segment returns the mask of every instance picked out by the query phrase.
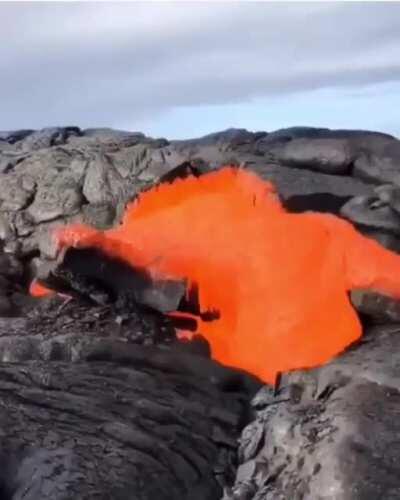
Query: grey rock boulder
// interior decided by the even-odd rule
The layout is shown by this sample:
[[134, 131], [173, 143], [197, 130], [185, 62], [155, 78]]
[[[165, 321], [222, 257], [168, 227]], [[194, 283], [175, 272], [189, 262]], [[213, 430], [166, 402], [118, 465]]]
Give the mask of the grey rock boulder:
[[378, 153], [368, 151], [361, 154], [359, 156], [354, 163], [353, 175], [365, 181], [377, 184], [390, 183], [400, 186], [400, 141], [394, 141], [382, 150]]
[[322, 194], [327, 193], [338, 197], [371, 196], [373, 192], [373, 186], [366, 184], [360, 180], [345, 176], [331, 175], [325, 174], [304, 169], [296, 169], [281, 165], [277, 163], [254, 157], [244, 156], [242, 160], [246, 167], [258, 173], [264, 179], [273, 182], [276, 186], [282, 198], [285, 200], [293, 196]]
[[253, 143], [253, 152], [267, 159], [300, 168], [307, 168], [327, 173], [342, 174], [352, 174], [356, 177], [368, 182], [376, 183], [391, 182], [397, 173], [396, 169], [398, 164], [400, 142], [393, 136], [376, 132], [352, 130], [335, 130], [306, 127], [294, 127], [286, 129], [282, 129], [268, 134]]
[[400, 323], [400, 302], [392, 298], [370, 290], [353, 290], [350, 295], [352, 304], [358, 312], [366, 317], [370, 322], [377, 323]]
[[371, 144], [375, 147], [386, 144], [396, 138], [391, 135], [374, 131], [362, 130], [338, 129], [321, 128], [302, 126], [296, 126], [276, 130], [260, 138], [259, 141], [265, 144], [284, 143], [297, 139], [344, 139], [356, 141], [361, 145]]
[[383, 231], [392, 233], [396, 235], [400, 235], [400, 215], [387, 204], [381, 200], [376, 196], [357, 196], [350, 200], [342, 207], [340, 212], [343, 217], [358, 225]]
[[113, 226], [117, 213], [116, 207], [114, 207], [112, 203], [97, 203], [85, 204], [82, 209], [82, 218], [83, 222], [98, 229], [103, 230], [107, 229]]
[[79, 212], [83, 203], [82, 190], [70, 172], [58, 172], [54, 171], [43, 180], [39, 185], [32, 203], [27, 210], [27, 214], [31, 217], [34, 223], [40, 223], [75, 214]]
[[250, 132], [245, 129], [230, 128], [223, 131], [209, 134], [199, 138], [193, 139], [171, 141], [171, 144], [176, 147], [185, 148], [192, 146], [213, 146], [228, 147], [226, 146], [234, 147], [243, 144], [250, 143], [259, 138], [267, 135], [267, 132], [256, 133]]
[[388, 204], [397, 214], [400, 214], [400, 188], [392, 184], [385, 184], [376, 188], [374, 191], [383, 202]]
[[127, 141], [133, 142], [135, 144], [141, 142], [145, 139], [145, 135], [143, 133], [126, 131], [104, 127], [102, 128], [88, 128], [83, 131], [83, 136], [85, 137], [94, 138], [101, 141], [108, 142], [113, 142], [123, 144], [127, 144]]
[[0, 211], [17, 211], [25, 208], [30, 203], [35, 191], [36, 183], [33, 177], [28, 172], [26, 176], [21, 176], [10, 174], [0, 176]]
[[124, 179], [115, 167], [108, 156], [100, 154], [90, 162], [87, 169], [82, 191], [86, 199], [90, 203], [96, 203], [98, 204], [111, 202], [116, 203], [120, 200], [125, 198], [125, 192], [126, 188]]
[[301, 138], [292, 140], [285, 144], [277, 150], [275, 156], [278, 161], [284, 165], [297, 168], [305, 168], [328, 174], [348, 174], [354, 158], [354, 151], [350, 141], [343, 139], [332, 139], [328, 138], [306, 139]]

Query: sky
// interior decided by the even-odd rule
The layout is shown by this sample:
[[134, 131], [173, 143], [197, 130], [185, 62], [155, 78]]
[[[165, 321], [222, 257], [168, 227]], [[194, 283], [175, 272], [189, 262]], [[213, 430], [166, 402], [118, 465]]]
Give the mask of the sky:
[[179, 139], [195, 137], [232, 127], [269, 131], [295, 125], [377, 130], [400, 136], [400, 2], [309, 2], [213, 2], [124, 2], [118, 3], [98, 2], [0, 2], [0, 131], [61, 125], [76, 125], [82, 127], [109, 127], [143, 132], [151, 136]]

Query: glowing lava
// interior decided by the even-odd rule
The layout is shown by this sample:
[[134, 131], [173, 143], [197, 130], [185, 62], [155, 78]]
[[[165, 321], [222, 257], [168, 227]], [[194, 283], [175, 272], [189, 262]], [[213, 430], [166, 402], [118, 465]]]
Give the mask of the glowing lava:
[[127, 208], [121, 226], [103, 233], [87, 226], [75, 225], [59, 229], [56, 235], [59, 246], [100, 247], [106, 254], [118, 257], [135, 266], [144, 266], [156, 277], [186, 279], [198, 285], [201, 311], [217, 310], [221, 316], [215, 321], [199, 321], [198, 331], [209, 341], [213, 357], [220, 362], [249, 371], [269, 383], [274, 383], [277, 373], [294, 369], [318, 366], [328, 361], [361, 335], [360, 323], [346, 292], [355, 287], [370, 287], [395, 296], [400, 296], [400, 257], [361, 235], [348, 223], [334, 216], [313, 213], [295, 214], [286, 213], [278, 200], [273, 186], [248, 171], [226, 167], [198, 178], [192, 177], [159, 186], [143, 194]]
[[55, 293], [54, 291], [44, 286], [37, 281], [35, 279], [31, 284], [29, 288], [29, 292], [31, 296], [39, 298], [47, 296]]

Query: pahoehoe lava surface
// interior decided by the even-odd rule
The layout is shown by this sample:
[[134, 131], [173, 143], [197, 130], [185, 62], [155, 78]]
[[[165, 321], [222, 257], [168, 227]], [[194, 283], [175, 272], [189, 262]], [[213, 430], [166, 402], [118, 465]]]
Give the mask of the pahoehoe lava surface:
[[118, 314], [110, 308], [84, 305], [72, 302], [60, 309], [60, 300], [54, 297], [39, 309], [33, 309], [27, 319], [16, 318], [0, 322], [0, 348], [3, 360], [12, 352], [14, 362], [0, 364], [0, 406], [1, 454], [0, 491], [4, 500], [19, 499], [120, 499], [211, 500], [221, 498], [223, 486], [233, 480], [236, 459], [235, 452], [240, 431], [247, 418], [248, 399], [260, 385], [243, 375], [216, 365], [201, 352], [195, 354], [171, 343], [164, 331], [163, 346], [153, 345], [160, 325], [132, 313], [123, 321], [118, 321]]

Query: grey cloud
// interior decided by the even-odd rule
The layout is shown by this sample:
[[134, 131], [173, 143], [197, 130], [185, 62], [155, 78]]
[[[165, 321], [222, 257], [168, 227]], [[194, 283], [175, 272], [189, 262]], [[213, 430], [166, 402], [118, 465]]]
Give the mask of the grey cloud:
[[96, 125], [114, 125], [178, 106], [238, 102], [256, 97], [279, 95], [328, 87], [353, 87], [400, 80], [400, 4], [396, 3], [180, 3], [0, 3], [1, 30], [0, 35], [0, 129], [71, 123], [83, 126]]

